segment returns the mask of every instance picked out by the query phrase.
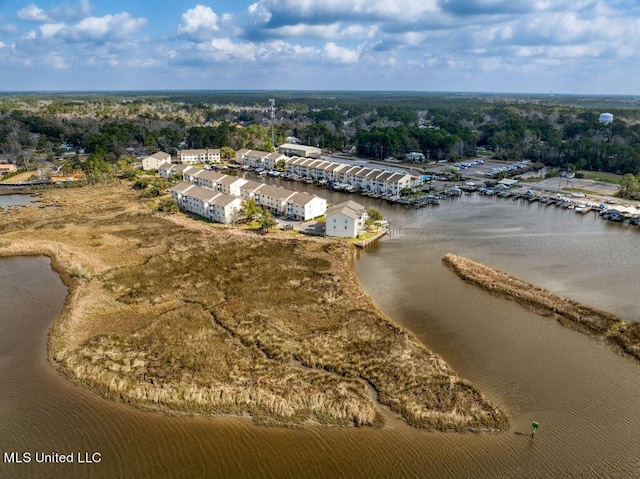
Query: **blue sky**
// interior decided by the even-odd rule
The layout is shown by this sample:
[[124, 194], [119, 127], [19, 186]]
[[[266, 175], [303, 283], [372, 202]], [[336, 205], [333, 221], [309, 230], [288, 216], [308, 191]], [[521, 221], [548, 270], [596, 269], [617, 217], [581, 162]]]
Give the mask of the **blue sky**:
[[47, 90], [236, 89], [468, 91], [597, 94], [640, 94], [640, 1], [627, 0], [275, 0], [201, 2], [129, 0], [27, 1], [0, 0], [0, 91]]

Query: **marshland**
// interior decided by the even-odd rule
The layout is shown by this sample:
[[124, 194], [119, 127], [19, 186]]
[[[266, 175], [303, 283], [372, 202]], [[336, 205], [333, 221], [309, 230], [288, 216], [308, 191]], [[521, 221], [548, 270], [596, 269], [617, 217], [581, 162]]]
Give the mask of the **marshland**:
[[49, 360], [67, 377], [108, 397], [146, 408], [175, 413], [248, 416], [263, 424], [290, 425], [303, 424], [377, 426], [384, 424], [383, 410], [389, 409], [413, 426], [444, 431], [496, 431], [507, 427], [507, 416], [489, 403], [475, 387], [458, 377], [441, 358], [430, 352], [408, 331], [383, 316], [361, 290], [353, 273], [353, 250], [346, 244], [330, 240], [258, 234], [226, 228], [215, 228], [182, 216], [154, 214], [127, 182], [72, 190], [54, 190], [41, 194], [41, 204], [58, 206], [52, 210], [30, 207], [2, 215], [2, 256], [48, 255], [70, 289], [65, 309], [54, 325], [49, 340]]

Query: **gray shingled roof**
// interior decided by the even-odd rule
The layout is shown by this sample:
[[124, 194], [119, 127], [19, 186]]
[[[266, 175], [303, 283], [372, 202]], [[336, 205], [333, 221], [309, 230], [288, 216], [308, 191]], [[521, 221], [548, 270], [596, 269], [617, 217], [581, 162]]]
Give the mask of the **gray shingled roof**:
[[307, 193], [303, 192], [295, 192], [294, 195], [287, 199], [287, 202], [298, 205], [303, 206], [310, 202], [312, 200], [318, 196]]
[[261, 195], [269, 196], [277, 199], [284, 200], [291, 196], [294, 192], [283, 188], [270, 185], [265, 185], [257, 192]]
[[227, 175], [218, 172], [207, 170], [205, 170], [205, 171], [199, 174], [197, 178], [209, 180], [214, 182], [218, 182]]
[[218, 195], [223, 194], [218, 192], [211, 189], [202, 187], [194, 186], [195, 187], [184, 194], [187, 196], [198, 199], [204, 202], [209, 203]]
[[192, 187], [196, 187], [192, 183], [186, 182], [181, 182], [171, 188], [170, 191], [174, 192], [181, 195], [183, 194]]
[[364, 214], [366, 210], [364, 206], [357, 203], [351, 200], [350, 200], [334, 206], [326, 211], [326, 216], [328, 217], [337, 214], [343, 214], [353, 219], [356, 219]]
[[217, 206], [224, 207], [237, 200], [239, 200], [239, 198], [235, 196], [229, 195], [222, 193], [221, 193], [210, 203], [213, 205]]

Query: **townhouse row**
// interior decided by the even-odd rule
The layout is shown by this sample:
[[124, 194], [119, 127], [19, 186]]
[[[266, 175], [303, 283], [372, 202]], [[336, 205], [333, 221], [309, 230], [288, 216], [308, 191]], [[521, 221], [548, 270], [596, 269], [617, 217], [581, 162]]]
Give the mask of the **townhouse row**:
[[[191, 165], [193, 164], [216, 163], [221, 163], [220, 149], [186, 149], [177, 151], [177, 160], [179, 164]], [[171, 164], [171, 154], [160, 151], [142, 159], [142, 169], [146, 171], [157, 169], [166, 164]]]
[[183, 181], [170, 190], [172, 195], [176, 200], [180, 208], [197, 214], [213, 221], [224, 223], [230, 223], [235, 214], [234, 209], [239, 210], [244, 199], [253, 199], [257, 205], [267, 209], [277, 215], [283, 215], [299, 221], [306, 221], [325, 214], [327, 207], [326, 199], [308, 193], [292, 191], [286, 189], [212, 171], [185, 165], [164, 165], [159, 170], [160, 175], [167, 178], [179, 171], [183, 176]]
[[280, 169], [289, 174], [311, 179], [315, 182], [338, 183], [349, 185], [356, 189], [361, 191], [393, 196], [399, 196], [402, 189], [415, 187], [419, 185], [419, 179], [409, 174], [316, 159], [300, 157], [288, 157], [281, 154], [242, 149], [236, 153], [236, 162], [250, 167], [268, 170]]

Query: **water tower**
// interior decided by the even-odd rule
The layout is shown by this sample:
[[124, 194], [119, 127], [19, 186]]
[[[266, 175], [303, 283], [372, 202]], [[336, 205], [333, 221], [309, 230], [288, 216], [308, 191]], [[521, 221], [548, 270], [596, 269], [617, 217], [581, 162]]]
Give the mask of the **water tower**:
[[599, 118], [599, 122], [602, 126], [603, 134], [604, 137], [603, 140], [605, 143], [611, 141], [612, 131], [613, 114], [609, 113], [602, 113]]
[[602, 124], [606, 125], [610, 125], [613, 121], [613, 114], [609, 113], [602, 113], [599, 118], [599, 122]]

